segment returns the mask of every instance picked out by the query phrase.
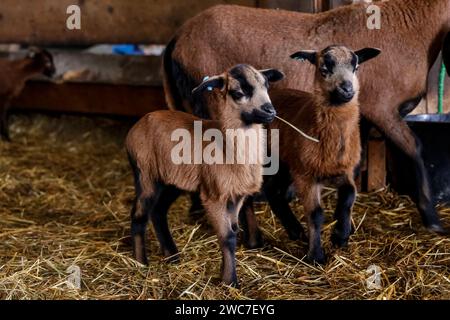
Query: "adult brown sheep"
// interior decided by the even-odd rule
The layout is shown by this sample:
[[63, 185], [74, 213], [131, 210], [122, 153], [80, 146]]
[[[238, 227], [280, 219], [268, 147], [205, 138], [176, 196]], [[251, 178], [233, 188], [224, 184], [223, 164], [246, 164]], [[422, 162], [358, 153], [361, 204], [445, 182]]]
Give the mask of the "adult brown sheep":
[[[378, 47], [385, 53], [373, 63], [365, 66], [361, 76], [361, 112], [365, 119], [381, 131], [414, 162], [417, 183], [416, 202], [424, 224], [429, 230], [440, 233], [445, 232], [435, 207], [428, 176], [421, 154], [421, 144], [402, 118], [417, 106], [427, 89], [427, 75], [442, 48], [445, 35], [450, 29], [450, 0], [393, 0], [377, 4], [381, 13], [381, 30], [367, 28], [368, 15], [367, 10], [368, 4], [357, 4], [314, 15], [280, 10], [259, 9], [236, 6], [217, 6], [205, 11], [188, 21], [177, 33], [166, 49], [164, 60], [164, 84], [169, 107], [201, 114], [203, 104], [194, 105], [190, 92], [207, 75], [215, 74], [237, 63], [249, 63], [260, 69], [269, 66], [284, 70], [287, 80], [277, 86], [311, 92], [315, 67], [304, 64], [296, 64], [289, 59], [289, 55], [299, 47], [317, 50], [332, 43], [342, 44], [354, 49], [365, 47]], [[208, 111], [213, 119], [216, 113], [210, 107]]]

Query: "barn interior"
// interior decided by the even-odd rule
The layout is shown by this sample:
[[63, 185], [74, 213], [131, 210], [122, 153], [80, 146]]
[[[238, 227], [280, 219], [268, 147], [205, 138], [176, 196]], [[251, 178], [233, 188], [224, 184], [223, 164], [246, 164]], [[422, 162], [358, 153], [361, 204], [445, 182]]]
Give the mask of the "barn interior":
[[[0, 142], [0, 299], [381, 299], [450, 299], [450, 239], [428, 232], [422, 225], [411, 195], [411, 171], [402, 155], [374, 129], [371, 133], [358, 184], [359, 191], [352, 220], [355, 230], [347, 249], [332, 249], [329, 239], [336, 196], [333, 189], [326, 189], [322, 197], [326, 218], [323, 231], [325, 248], [329, 255], [326, 266], [311, 265], [304, 260], [307, 246], [290, 240], [266, 203], [258, 203], [256, 212], [265, 241], [264, 248], [251, 250], [238, 245], [237, 264], [241, 286], [235, 289], [221, 284], [219, 278], [221, 257], [214, 233], [205, 218], [189, 216], [190, 198], [185, 194], [171, 207], [169, 221], [182, 258], [178, 264], [169, 263], [161, 257], [153, 230], [149, 231], [149, 267], [141, 265], [133, 259], [129, 236], [129, 214], [134, 195], [133, 179], [124, 147], [125, 136], [137, 119], [149, 112], [166, 108], [161, 71], [162, 52], [174, 33], [187, 19], [216, 4], [228, 4], [316, 13], [351, 4], [351, 0], [194, 0], [187, 1], [163, 0], [122, 1], [46, 0], [42, 2], [19, 0], [3, 0], [0, 4], [0, 57], [10, 59], [22, 58], [30, 45], [47, 48], [54, 57], [56, 73], [52, 78], [36, 77], [29, 81], [20, 95], [13, 100], [10, 118], [11, 143]], [[427, 93], [419, 105], [407, 118], [409, 125], [425, 142], [425, 160], [439, 201], [438, 208], [445, 226], [450, 224], [449, 161], [450, 149], [445, 137], [450, 128], [450, 79], [444, 74], [441, 55], [429, 73]], [[66, 29], [67, 8], [75, 3], [82, 9], [81, 30]], [[302, 217], [302, 205], [294, 200], [292, 207], [298, 217]], [[381, 275], [380, 283], [369, 283], [374, 270]], [[73, 270], [80, 273], [80, 283], [72, 283]]]

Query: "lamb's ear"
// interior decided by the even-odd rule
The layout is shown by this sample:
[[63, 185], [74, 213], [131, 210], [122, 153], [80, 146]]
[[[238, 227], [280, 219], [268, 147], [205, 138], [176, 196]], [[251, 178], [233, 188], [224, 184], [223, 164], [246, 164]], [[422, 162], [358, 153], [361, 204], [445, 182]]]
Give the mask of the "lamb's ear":
[[225, 78], [223, 75], [219, 75], [221, 76], [208, 77], [197, 87], [192, 90], [192, 94], [195, 95], [202, 92], [207, 89], [207, 90], [212, 91], [213, 89], [217, 89], [224, 90], [225, 84]]
[[301, 61], [305, 61], [306, 60], [315, 65], [316, 64], [317, 56], [317, 52], [312, 50], [302, 50], [304, 51], [299, 51], [291, 55], [290, 57], [293, 59]]
[[444, 42], [442, 52], [443, 60], [444, 64], [446, 67], [448, 76], [450, 76], [450, 31], [446, 36]]
[[285, 75], [280, 71], [276, 69], [266, 69], [258, 71], [265, 76], [269, 82], [276, 82], [281, 80], [284, 79]]
[[361, 64], [376, 57], [377, 56], [381, 53], [381, 50], [376, 48], [365, 48], [355, 52], [355, 53], [358, 57], [358, 63]]

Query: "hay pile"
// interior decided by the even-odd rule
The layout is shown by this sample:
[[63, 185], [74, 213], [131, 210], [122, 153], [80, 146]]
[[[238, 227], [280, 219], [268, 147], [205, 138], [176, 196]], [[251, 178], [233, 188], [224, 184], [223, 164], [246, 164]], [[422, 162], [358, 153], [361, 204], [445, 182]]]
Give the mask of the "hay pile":
[[[237, 253], [238, 274], [242, 288], [234, 289], [218, 284], [221, 258], [215, 238], [205, 221], [191, 221], [187, 213], [189, 202], [187, 197], [180, 198], [172, 209], [170, 219], [175, 239], [182, 254], [181, 264], [166, 264], [161, 257], [152, 231], [150, 235], [150, 268], [137, 265], [131, 257], [131, 249], [125, 240], [129, 233], [129, 209], [133, 194], [132, 180], [122, 145], [129, 123], [99, 118], [32, 116], [21, 115], [12, 118], [12, 144], [0, 144], [0, 298], [15, 299], [304, 299], [450, 299], [450, 239], [427, 233], [421, 226], [417, 212], [410, 200], [384, 190], [376, 193], [359, 195], [355, 208], [353, 220], [357, 230], [350, 242], [349, 248], [340, 250], [332, 249], [329, 242], [332, 211], [335, 201], [334, 192], [327, 190], [324, 200], [327, 216], [324, 233], [324, 242], [330, 261], [324, 268], [311, 266], [301, 261], [307, 247], [290, 241], [265, 204], [259, 205], [258, 216], [266, 241], [266, 248], [248, 251], [240, 247]], [[367, 288], [368, 268], [373, 264], [381, 269], [381, 289]], [[81, 271], [81, 290], [69, 285], [67, 268], [77, 265]], [[450, 209], [440, 208], [446, 224], [450, 226]], [[296, 211], [301, 214], [300, 205], [294, 204]]]

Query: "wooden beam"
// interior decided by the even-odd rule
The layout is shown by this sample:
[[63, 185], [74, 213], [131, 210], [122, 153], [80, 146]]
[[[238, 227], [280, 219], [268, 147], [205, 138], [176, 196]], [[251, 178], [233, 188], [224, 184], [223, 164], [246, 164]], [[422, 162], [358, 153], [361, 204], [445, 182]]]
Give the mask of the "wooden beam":
[[259, 0], [258, 2], [258, 6], [263, 8], [278, 9], [288, 10], [295, 11], [302, 11], [311, 12], [311, 4], [306, 1], [290, 0]]
[[[163, 44], [168, 42], [178, 28], [189, 18], [213, 5], [220, 4], [235, 4], [251, 6], [255, 6], [255, 0], [189, 0], [185, 1], [173, 0], [141, 0], [137, 1], [107, 0], [88, 1], [84, 0], [47, 0], [43, 1], [23, 0], [0, 0], [0, 43], [20, 43], [44, 45], [89, 45], [101, 43], [130, 43]], [[69, 16], [66, 12], [68, 7], [75, 4], [81, 8], [81, 30], [68, 30], [66, 23]]]
[[328, 0], [312, 0], [313, 2], [313, 12], [317, 12], [315, 13], [326, 11], [330, 9], [330, 1]]
[[[135, 85], [158, 86], [162, 86], [162, 78], [161, 69], [162, 61], [160, 56], [132, 56], [95, 54], [71, 50], [50, 50], [53, 56], [56, 69], [56, 73], [53, 78], [55, 82], [84, 83]], [[10, 53], [4, 53], [0, 52], [0, 57], [12, 59], [17, 59], [26, 55], [25, 51]]]
[[44, 111], [50, 111], [74, 113], [100, 114], [130, 116], [141, 116], [154, 110], [165, 109], [165, 101], [162, 87], [95, 84], [68, 83], [62, 84], [55, 84], [44, 82], [34, 81], [28, 83], [20, 96], [13, 101], [12, 107], [23, 110]]

